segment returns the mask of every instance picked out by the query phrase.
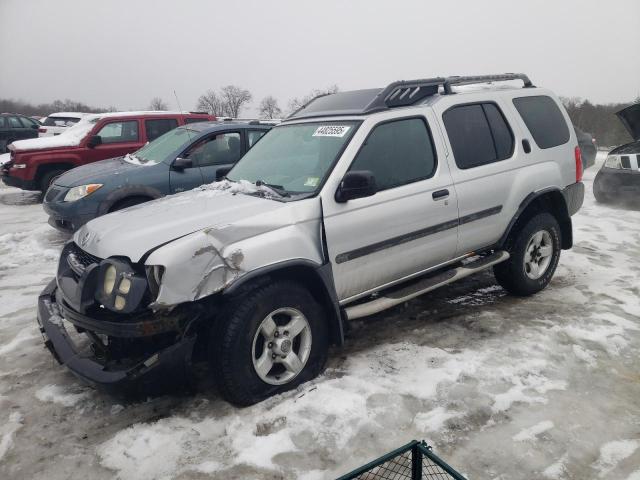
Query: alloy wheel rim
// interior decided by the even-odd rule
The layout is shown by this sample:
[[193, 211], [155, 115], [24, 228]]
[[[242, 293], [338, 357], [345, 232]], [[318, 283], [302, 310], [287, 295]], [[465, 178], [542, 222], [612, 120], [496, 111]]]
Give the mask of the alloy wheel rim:
[[524, 270], [526, 275], [531, 279], [536, 280], [542, 277], [546, 272], [550, 266], [553, 255], [553, 246], [551, 234], [544, 229], [533, 234], [526, 247], [523, 262]]
[[287, 307], [275, 310], [266, 316], [260, 324], [254, 336], [251, 353], [254, 370], [260, 379], [266, 383], [273, 385], [282, 385], [290, 382], [303, 370], [310, 356], [312, 343], [311, 328], [308, 320], [303, 313], [294, 308]]

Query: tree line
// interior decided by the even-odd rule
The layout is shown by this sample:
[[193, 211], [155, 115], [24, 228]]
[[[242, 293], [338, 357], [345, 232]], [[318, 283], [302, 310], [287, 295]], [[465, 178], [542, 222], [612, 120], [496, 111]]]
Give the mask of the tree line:
[[[628, 133], [620, 121], [614, 113], [628, 106], [634, 102], [624, 103], [594, 104], [588, 100], [576, 97], [568, 98], [563, 97], [561, 99], [574, 125], [584, 131], [590, 133], [595, 139], [599, 146], [610, 147], [627, 143], [632, 140]], [[634, 101], [640, 104], [640, 96]]]
[[[619, 103], [595, 104], [586, 99], [575, 97], [562, 97], [561, 99], [574, 125], [584, 131], [593, 135], [600, 146], [613, 146], [626, 143], [631, 140], [627, 132], [615, 115], [616, 112], [632, 103]], [[227, 85], [216, 91], [211, 89], [200, 95], [196, 103], [196, 109], [220, 117], [241, 117], [243, 109], [253, 100], [252, 92], [237, 85]], [[13, 112], [28, 115], [38, 115], [45, 116], [52, 113], [64, 111], [105, 113], [118, 110], [114, 107], [96, 107], [68, 99], [55, 101], [50, 103], [33, 104], [24, 101], [8, 99], [0, 99], [0, 112]], [[317, 96], [325, 94], [335, 93], [340, 90], [336, 84], [323, 89], [314, 89], [304, 96], [290, 99], [285, 110], [274, 96], [269, 95], [261, 99], [258, 106], [259, 117], [267, 119], [281, 118], [295, 111]], [[168, 105], [161, 97], [153, 97], [147, 107], [151, 110], [168, 110]], [[640, 104], [640, 96], [634, 101]]]

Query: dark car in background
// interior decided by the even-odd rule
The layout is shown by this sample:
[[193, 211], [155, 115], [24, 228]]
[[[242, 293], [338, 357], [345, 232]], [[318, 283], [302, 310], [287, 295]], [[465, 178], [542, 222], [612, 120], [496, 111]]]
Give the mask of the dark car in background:
[[633, 141], [624, 145], [619, 146], [610, 151], [602, 167], [598, 172], [594, 180], [593, 190], [596, 200], [603, 203], [618, 200], [629, 200], [640, 203], [640, 104], [634, 104], [621, 110], [616, 114], [632, 137]]
[[8, 152], [8, 146], [14, 141], [34, 138], [38, 137], [38, 131], [40, 124], [36, 121], [28, 117], [22, 115], [7, 113], [2, 113], [0, 116], [0, 154]]
[[167, 195], [195, 188], [203, 184], [214, 182], [218, 176], [223, 175], [273, 126], [256, 122], [242, 123], [222, 122], [191, 123], [170, 131], [133, 153], [117, 158], [97, 162], [70, 170], [56, 179], [44, 197], [43, 208], [50, 217], [48, 222], [57, 229], [66, 232], [73, 232], [95, 217]]
[[594, 165], [597, 153], [597, 146], [595, 138], [589, 133], [585, 132], [578, 128], [574, 127], [578, 141], [579, 146], [581, 150], [583, 165], [583, 169], [586, 169]]

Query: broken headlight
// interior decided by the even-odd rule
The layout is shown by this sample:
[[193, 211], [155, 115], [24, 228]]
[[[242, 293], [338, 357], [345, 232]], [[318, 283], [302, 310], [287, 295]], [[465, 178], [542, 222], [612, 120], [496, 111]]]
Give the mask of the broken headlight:
[[98, 285], [96, 295], [96, 299], [107, 308], [113, 311], [121, 313], [129, 313], [137, 309], [147, 289], [147, 280], [142, 276], [138, 275], [128, 263], [122, 260], [108, 259], [100, 263], [98, 275]]

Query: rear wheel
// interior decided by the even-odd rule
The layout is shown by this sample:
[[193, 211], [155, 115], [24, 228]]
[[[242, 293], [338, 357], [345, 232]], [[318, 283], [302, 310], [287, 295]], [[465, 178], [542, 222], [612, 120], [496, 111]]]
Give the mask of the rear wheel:
[[[604, 183], [597, 174], [593, 184], [593, 193], [595, 198], [598, 203], [610, 203], [612, 200], [611, 196], [603, 190]], [[609, 191], [615, 191], [615, 188], [612, 189], [610, 185], [607, 189]]]
[[212, 329], [210, 344], [211, 364], [223, 397], [233, 404], [244, 406], [256, 403], [270, 396], [290, 389], [317, 376], [324, 368], [328, 350], [328, 331], [322, 308], [308, 291], [295, 283], [287, 282], [276, 282], [252, 290], [230, 302], [219, 317], [217, 328]]
[[494, 266], [494, 272], [496, 279], [501, 286], [514, 295], [527, 296], [539, 292], [547, 286], [553, 276], [559, 260], [561, 248], [561, 237], [559, 225], [554, 216], [548, 213], [542, 213], [536, 215], [526, 222], [508, 241], [507, 248], [511, 256], [507, 261]]

